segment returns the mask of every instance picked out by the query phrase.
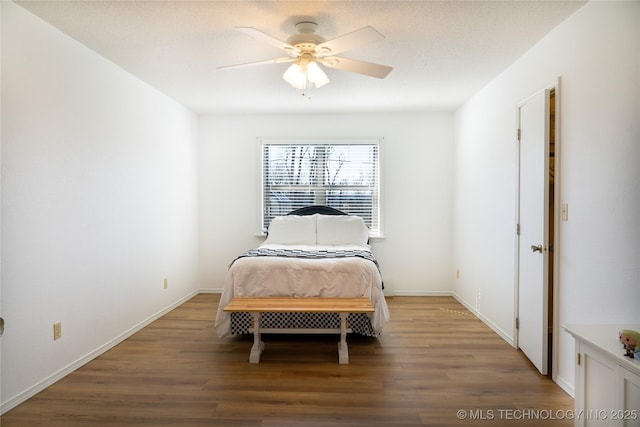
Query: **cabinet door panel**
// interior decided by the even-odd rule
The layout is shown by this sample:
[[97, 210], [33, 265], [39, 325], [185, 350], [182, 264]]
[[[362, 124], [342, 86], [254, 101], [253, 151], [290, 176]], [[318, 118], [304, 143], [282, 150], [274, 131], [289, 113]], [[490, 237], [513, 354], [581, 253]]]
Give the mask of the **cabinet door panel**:
[[634, 374], [624, 369], [620, 369], [622, 382], [622, 401], [624, 410], [622, 414], [625, 427], [640, 427], [640, 376]]
[[583, 359], [585, 386], [584, 394], [585, 426], [611, 426], [611, 421], [608, 416], [609, 412], [617, 407], [616, 402], [616, 394], [611, 392], [616, 388], [616, 364], [607, 363], [605, 359], [599, 357], [598, 353], [591, 351], [585, 351]]

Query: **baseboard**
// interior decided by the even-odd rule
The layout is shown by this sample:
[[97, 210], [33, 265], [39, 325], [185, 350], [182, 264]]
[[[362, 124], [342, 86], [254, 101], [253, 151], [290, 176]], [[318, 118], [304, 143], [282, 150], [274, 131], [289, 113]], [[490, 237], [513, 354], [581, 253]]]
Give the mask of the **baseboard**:
[[[385, 288], [384, 293], [385, 297], [404, 296], [453, 296], [453, 293], [450, 291], [406, 291], [389, 289]], [[224, 290], [221, 288], [200, 288], [198, 293], [209, 294], [221, 294]]]
[[207, 294], [220, 294], [224, 291], [223, 290], [222, 288], [200, 288], [198, 291], [198, 293]]
[[201, 290], [196, 290], [147, 318], [108, 342], [76, 360], [48, 377], [37, 383], [10, 399], [2, 403], [0, 407], [0, 416], [32, 397], [79, 368], [122, 342], [154, 321], [158, 319], [198, 294]]
[[562, 389], [570, 396], [575, 399], [575, 390], [573, 386], [573, 385], [568, 382], [563, 378], [559, 376], [556, 376], [555, 381], [556, 384]]
[[[390, 289], [386, 288], [384, 293], [385, 297], [402, 296], [453, 296], [453, 293], [450, 291], [406, 291]], [[199, 293], [221, 294], [224, 290], [221, 288], [200, 288]]]
[[453, 296], [453, 293], [450, 291], [410, 291], [394, 290], [392, 295], [384, 295], [387, 296]]
[[489, 319], [479, 312], [470, 304], [454, 292], [452, 292], [452, 296], [468, 310], [502, 338], [513, 347], [515, 347], [515, 342], [513, 337], [504, 331], [495, 324]]

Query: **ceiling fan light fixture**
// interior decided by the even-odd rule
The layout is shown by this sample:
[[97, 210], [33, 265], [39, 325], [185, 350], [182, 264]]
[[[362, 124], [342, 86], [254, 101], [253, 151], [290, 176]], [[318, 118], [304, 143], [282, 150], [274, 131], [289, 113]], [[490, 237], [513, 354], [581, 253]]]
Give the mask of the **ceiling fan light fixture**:
[[294, 63], [287, 69], [283, 75], [283, 79], [292, 86], [297, 89], [302, 90], [306, 89], [307, 76], [305, 69], [298, 64], [299, 63]]
[[320, 68], [316, 61], [307, 64], [307, 76], [308, 80], [314, 84], [317, 89], [329, 83], [330, 81], [328, 77], [324, 71]]
[[317, 89], [331, 82], [325, 72], [319, 67], [318, 63], [313, 60], [309, 62], [305, 61], [304, 62], [300, 61], [294, 63], [287, 69], [283, 75], [283, 79], [296, 89], [303, 90], [307, 88], [307, 82], [312, 83]]

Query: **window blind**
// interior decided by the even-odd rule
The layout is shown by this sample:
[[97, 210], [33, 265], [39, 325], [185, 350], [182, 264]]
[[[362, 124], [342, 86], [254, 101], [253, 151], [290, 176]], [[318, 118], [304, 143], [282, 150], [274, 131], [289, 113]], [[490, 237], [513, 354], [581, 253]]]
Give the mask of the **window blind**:
[[284, 215], [295, 209], [311, 205], [326, 205], [343, 211], [348, 214], [362, 217], [374, 236], [380, 234], [380, 211], [379, 206], [380, 196], [379, 145], [377, 141], [369, 143], [278, 143], [262, 142], [262, 163], [263, 205], [262, 226], [265, 231], [274, 217]]

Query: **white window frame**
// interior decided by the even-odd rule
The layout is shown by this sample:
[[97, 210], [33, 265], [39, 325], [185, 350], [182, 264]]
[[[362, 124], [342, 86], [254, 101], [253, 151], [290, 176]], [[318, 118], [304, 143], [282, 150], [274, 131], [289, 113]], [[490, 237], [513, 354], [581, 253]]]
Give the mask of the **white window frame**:
[[383, 169], [384, 151], [383, 146], [384, 138], [380, 137], [371, 137], [349, 138], [342, 137], [328, 138], [290, 137], [281, 137], [277, 138], [265, 137], [258, 137], [257, 142], [258, 160], [259, 164], [258, 185], [257, 221], [259, 234], [264, 235], [266, 231], [263, 226], [265, 210], [264, 181], [264, 145], [268, 144], [279, 145], [296, 145], [294, 144], [306, 145], [377, 145], [378, 149], [377, 194], [377, 216], [378, 230], [371, 230], [371, 239], [383, 238], [384, 234], [383, 185]]

